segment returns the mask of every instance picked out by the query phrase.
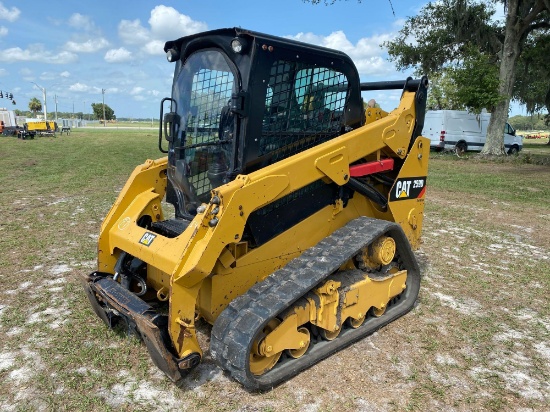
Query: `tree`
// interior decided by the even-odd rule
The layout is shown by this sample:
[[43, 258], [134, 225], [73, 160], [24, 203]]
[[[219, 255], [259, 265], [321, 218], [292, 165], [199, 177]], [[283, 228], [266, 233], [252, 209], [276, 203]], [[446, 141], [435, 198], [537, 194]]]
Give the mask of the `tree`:
[[465, 108], [464, 104], [458, 101], [455, 94], [456, 90], [456, 84], [449, 70], [443, 70], [438, 73], [434, 73], [429, 80], [430, 81], [427, 99], [427, 109], [432, 110], [464, 110]]
[[428, 92], [427, 106], [431, 109], [462, 110], [467, 109], [478, 114], [485, 108], [494, 106], [501, 98], [498, 92], [498, 69], [488, 56], [472, 48], [459, 67], [444, 67], [441, 71], [433, 73], [430, 77], [430, 86]]
[[[91, 105], [93, 113], [95, 118], [99, 120], [103, 119], [103, 103], [92, 103]], [[104, 120], [112, 120], [116, 119], [116, 115], [115, 117], [114, 112], [109, 106], [105, 104], [105, 115], [106, 119]]]
[[[492, 0], [488, 2], [476, 2], [472, 0], [441, 0], [435, 3], [428, 3], [416, 16], [408, 18], [396, 39], [385, 44], [391, 57], [396, 63], [399, 69], [414, 68], [429, 75], [448, 68], [461, 91], [467, 107], [483, 98], [490, 102], [487, 108], [492, 114], [488, 129], [486, 143], [481, 154], [505, 155], [502, 130], [507, 119], [510, 99], [523, 90], [515, 88], [516, 74], [523, 51], [530, 42], [536, 45], [547, 35], [550, 28], [550, 0]], [[492, 6], [497, 3], [505, 4], [506, 16], [504, 24], [490, 20], [495, 11]], [[533, 50], [539, 50], [538, 56], [545, 61], [546, 74], [540, 78], [545, 80], [542, 87], [549, 91], [548, 70], [550, 63], [550, 57], [541, 53], [542, 48], [534, 45]], [[495, 80], [491, 82], [491, 69], [492, 65], [499, 71]], [[461, 89], [469, 84], [470, 88]], [[486, 74], [480, 78], [479, 73]]]
[[33, 97], [29, 102], [28, 106], [30, 111], [34, 114], [32, 115], [36, 117], [36, 113], [42, 110], [42, 105], [40, 101], [40, 100], [35, 97]]
[[541, 112], [545, 107], [550, 110], [550, 32], [533, 38], [531, 35], [525, 42], [521, 56], [518, 62], [517, 73], [515, 85], [515, 94], [520, 102], [526, 106], [528, 113]]

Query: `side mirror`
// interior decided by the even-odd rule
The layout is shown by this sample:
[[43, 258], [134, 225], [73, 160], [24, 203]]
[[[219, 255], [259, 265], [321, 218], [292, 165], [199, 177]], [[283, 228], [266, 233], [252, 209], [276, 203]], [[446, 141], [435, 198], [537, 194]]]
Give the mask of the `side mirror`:
[[[162, 99], [160, 105], [159, 128], [159, 137], [158, 144], [159, 150], [163, 153], [168, 153], [168, 150], [165, 150], [162, 146], [163, 126], [162, 128], [162, 124], [164, 119], [164, 134], [166, 138], [171, 143], [177, 134], [177, 127], [179, 127], [179, 117], [176, 112], [168, 112], [165, 117], [163, 114], [164, 110], [164, 103], [169, 100], [177, 112], [177, 104], [175, 100], [169, 97], [167, 97]], [[174, 116], [178, 116], [177, 123]]]
[[178, 131], [181, 118], [177, 113], [173, 112], [169, 112], [164, 115], [164, 133], [165, 139], [169, 142], [173, 142], [176, 136]]

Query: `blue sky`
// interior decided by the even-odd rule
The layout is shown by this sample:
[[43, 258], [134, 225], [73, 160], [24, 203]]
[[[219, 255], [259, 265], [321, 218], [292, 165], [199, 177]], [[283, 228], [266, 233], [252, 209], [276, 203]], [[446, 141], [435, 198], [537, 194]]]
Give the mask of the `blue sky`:
[[[117, 117], [158, 118], [160, 100], [170, 94], [173, 66], [166, 61], [163, 42], [201, 31], [235, 26], [280, 36], [285, 36], [341, 50], [350, 55], [358, 68], [362, 81], [393, 80], [405, 78], [411, 73], [397, 71], [380, 45], [384, 40], [391, 40], [402, 26], [405, 18], [415, 14], [427, 1], [392, 0], [395, 17], [388, 0], [340, 1], [331, 6], [306, 4], [299, 0], [260, 0], [252, 1], [234, 0], [227, 2], [212, 0], [147, 1], [135, 0], [130, 2], [97, 0], [88, 2], [62, 1], [26, 1], [0, 0], [0, 90], [13, 93], [17, 105], [13, 106], [8, 100], [0, 99], [0, 107], [27, 110], [29, 100], [34, 96], [42, 100], [42, 93], [32, 82], [47, 90], [47, 113], [54, 112], [56, 95], [58, 111], [91, 113], [91, 102], [100, 103], [105, 88], [105, 103], [113, 108]], [[399, 93], [394, 91], [364, 97], [377, 99], [383, 108], [390, 110], [396, 106]], [[513, 115], [522, 111], [515, 105]]]

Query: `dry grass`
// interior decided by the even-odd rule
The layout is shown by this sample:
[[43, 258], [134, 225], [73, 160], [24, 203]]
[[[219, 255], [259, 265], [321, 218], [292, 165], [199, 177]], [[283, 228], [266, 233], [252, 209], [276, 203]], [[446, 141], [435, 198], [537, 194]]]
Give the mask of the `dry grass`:
[[[228, 378], [207, 357], [181, 389], [174, 386], [153, 366], [143, 345], [120, 332], [107, 330], [90, 308], [79, 282], [80, 275], [94, 270], [95, 244], [100, 223], [132, 168], [146, 158], [157, 156], [155, 131], [106, 131], [88, 130], [57, 138], [43, 138], [26, 142], [0, 137], [0, 209], [2, 213], [0, 236], [0, 409], [9, 411], [46, 410], [111, 410], [268, 411], [299, 410], [303, 411], [470, 410], [546, 410], [550, 400], [550, 306], [547, 299], [550, 288], [550, 214], [549, 197], [550, 167], [511, 163], [497, 164], [467, 159], [435, 158], [431, 161], [422, 246], [417, 254], [425, 276], [417, 309], [377, 333], [322, 362], [267, 393], [250, 393]], [[203, 327], [200, 340], [207, 346], [207, 327]]]

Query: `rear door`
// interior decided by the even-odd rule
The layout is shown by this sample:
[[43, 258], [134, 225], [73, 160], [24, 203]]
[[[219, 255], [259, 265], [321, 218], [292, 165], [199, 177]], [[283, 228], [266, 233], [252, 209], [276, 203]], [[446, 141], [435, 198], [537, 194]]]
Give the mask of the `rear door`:
[[437, 150], [442, 149], [444, 145], [444, 141], [441, 141], [441, 137], [446, 135], [441, 133], [444, 131], [443, 121], [444, 115], [444, 111], [439, 110], [437, 111], [428, 111], [425, 116], [424, 126], [423, 128], [422, 135], [430, 139], [430, 147]]

